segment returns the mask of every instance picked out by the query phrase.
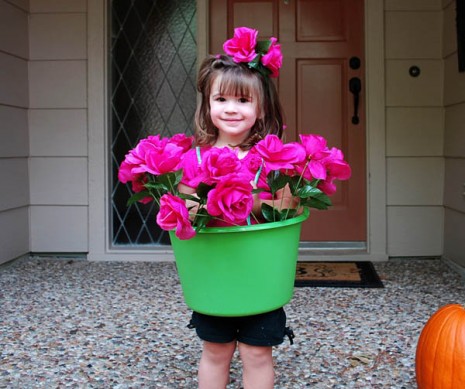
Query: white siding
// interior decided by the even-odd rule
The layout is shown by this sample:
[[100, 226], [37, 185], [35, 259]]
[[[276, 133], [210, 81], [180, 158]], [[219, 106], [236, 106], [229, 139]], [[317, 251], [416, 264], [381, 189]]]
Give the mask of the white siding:
[[34, 109], [29, 111], [29, 126], [31, 147], [30, 152], [32, 157], [45, 156], [54, 156], [58, 157], [75, 156], [87, 156], [87, 129], [86, 125], [87, 117], [87, 111], [84, 109]]
[[[442, 35], [442, 12], [440, 0], [420, 1], [408, 1], [386, 0], [385, 5], [386, 103], [387, 209], [388, 252], [389, 256], [438, 256], [442, 254], [443, 246], [443, 193], [444, 171], [443, 145], [444, 131]], [[410, 66], [419, 66], [420, 74], [417, 78], [409, 75]]]
[[30, 22], [29, 103], [30, 160], [29, 164], [30, 178], [31, 252], [88, 252], [88, 176], [87, 143], [87, 56], [86, 1], [72, 1], [32, 0], [30, 4]]
[[445, 209], [444, 252], [444, 257], [465, 269], [465, 133], [465, 73], [458, 72], [457, 46], [455, 27], [455, 1], [443, 1], [444, 8], [443, 53], [445, 65], [444, 99], [445, 105], [445, 137], [444, 141], [445, 169], [444, 201]]
[[29, 21], [29, 28], [31, 32], [30, 39], [30, 56], [31, 60], [70, 59], [86, 59], [86, 15], [82, 13], [70, 13], [68, 14], [32, 14]]
[[3, 28], [0, 37], [0, 183], [0, 264], [23, 255], [29, 252], [29, 223], [28, 208], [29, 202], [28, 149], [28, 131], [27, 118], [28, 96], [28, 25], [27, 2], [15, 2], [0, 0], [0, 24]]
[[83, 206], [45, 206], [33, 205], [31, 209], [31, 252], [44, 252], [51, 253], [56, 252], [63, 253], [74, 252], [79, 253], [86, 252], [88, 247], [87, 238], [87, 207]]

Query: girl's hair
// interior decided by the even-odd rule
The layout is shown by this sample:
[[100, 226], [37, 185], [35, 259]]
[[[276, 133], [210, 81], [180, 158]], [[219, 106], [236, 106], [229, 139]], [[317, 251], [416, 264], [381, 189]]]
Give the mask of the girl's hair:
[[220, 94], [257, 98], [257, 119], [251, 130], [247, 139], [237, 146], [244, 150], [248, 150], [267, 135], [272, 133], [282, 138], [283, 128], [283, 113], [275, 86], [268, 78], [257, 71], [248, 67], [246, 63], [236, 63], [227, 55], [208, 56], [203, 62], [200, 68], [197, 83], [197, 89], [201, 96], [196, 112], [195, 119], [196, 130], [195, 135], [195, 143], [200, 146], [211, 145], [216, 142], [218, 135], [218, 130], [212, 122], [210, 114], [210, 96], [213, 83], [217, 77], [221, 75], [220, 88]]

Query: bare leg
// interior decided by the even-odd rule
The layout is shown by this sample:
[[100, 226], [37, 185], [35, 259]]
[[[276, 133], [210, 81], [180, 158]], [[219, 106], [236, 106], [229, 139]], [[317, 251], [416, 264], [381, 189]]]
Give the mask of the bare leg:
[[272, 347], [251, 346], [243, 343], [239, 343], [239, 350], [242, 362], [243, 362], [243, 379], [244, 389], [272, 389], [274, 386], [274, 374], [272, 352]]
[[230, 364], [236, 347], [236, 342], [224, 343], [216, 343], [204, 341], [202, 354], [199, 366], [198, 379], [200, 389], [224, 389], [229, 381]]

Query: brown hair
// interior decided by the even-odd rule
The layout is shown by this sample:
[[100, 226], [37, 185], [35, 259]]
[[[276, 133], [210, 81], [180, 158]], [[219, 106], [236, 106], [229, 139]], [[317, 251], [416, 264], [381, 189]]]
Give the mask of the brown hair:
[[251, 130], [247, 139], [237, 146], [244, 150], [248, 150], [268, 134], [275, 134], [281, 138], [283, 130], [283, 114], [275, 86], [268, 78], [257, 71], [248, 67], [246, 63], [236, 63], [228, 55], [208, 56], [203, 62], [200, 68], [197, 83], [197, 90], [201, 95], [195, 116], [195, 141], [198, 146], [213, 145], [218, 137], [218, 130], [211, 121], [209, 100], [213, 83], [217, 77], [221, 75], [220, 93], [241, 96], [253, 96], [257, 98], [257, 119]]

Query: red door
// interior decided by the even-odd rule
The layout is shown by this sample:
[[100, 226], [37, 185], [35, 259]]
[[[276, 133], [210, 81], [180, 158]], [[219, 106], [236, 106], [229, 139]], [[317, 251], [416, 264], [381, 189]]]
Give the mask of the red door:
[[366, 168], [364, 99], [363, 0], [210, 0], [210, 53], [222, 53], [222, 43], [233, 35], [234, 27], [246, 26], [259, 29], [261, 39], [276, 36], [281, 43], [284, 59], [278, 83], [280, 98], [285, 111], [287, 128], [286, 140], [297, 140], [298, 134], [317, 133], [328, 139], [328, 144], [342, 149], [352, 168], [351, 180], [338, 183], [338, 192], [332, 197], [333, 205], [328, 211], [312, 210], [310, 218], [304, 224], [301, 239], [305, 241], [366, 241]]

